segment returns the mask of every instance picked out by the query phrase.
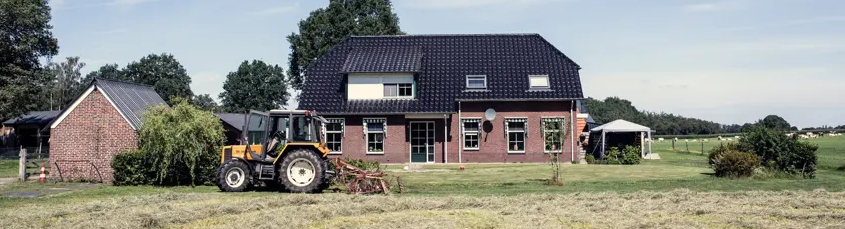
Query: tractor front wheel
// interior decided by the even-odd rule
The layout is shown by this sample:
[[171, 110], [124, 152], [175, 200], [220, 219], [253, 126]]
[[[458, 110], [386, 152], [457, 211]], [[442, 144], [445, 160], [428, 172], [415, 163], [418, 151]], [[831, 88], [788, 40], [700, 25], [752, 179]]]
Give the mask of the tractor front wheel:
[[250, 185], [252, 180], [251, 171], [245, 162], [238, 160], [230, 160], [225, 162], [218, 168], [217, 181], [217, 185], [223, 192], [241, 192], [247, 190]]
[[320, 157], [314, 151], [307, 149], [297, 149], [286, 154], [279, 169], [279, 183], [283, 184], [288, 191], [300, 193], [318, 193], [325, 189], [325, 166]]

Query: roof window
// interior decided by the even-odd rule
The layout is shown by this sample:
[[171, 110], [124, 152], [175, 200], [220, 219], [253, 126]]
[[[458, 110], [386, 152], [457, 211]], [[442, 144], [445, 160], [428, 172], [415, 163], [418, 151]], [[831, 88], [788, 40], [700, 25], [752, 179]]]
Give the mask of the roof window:
[[466, 88], [469, 89], [486, 89], [487, 87], [487, 80], [486, 75], [467, 75], [466, 78]]
[[549, 88], [549, 82], [548, 75], [529, 75], [529, 80], [530, 88], [532, 89], [545, 88]]

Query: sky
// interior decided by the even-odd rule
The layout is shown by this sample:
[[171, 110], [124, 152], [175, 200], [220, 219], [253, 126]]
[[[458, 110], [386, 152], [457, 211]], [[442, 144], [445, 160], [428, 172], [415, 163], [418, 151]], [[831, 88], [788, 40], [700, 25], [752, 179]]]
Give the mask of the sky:
[[[727, 124], [753, 122], [769, 114], [777, 114], [798, 127], [845, 124], [845, 5], [845, 1], [836, 0], [452, 0], [393, 0], [394, 12], [399, 16], [401, 30], [412, 34], [538, 33], [582, 67], [580, 74], [585, 96], [602, 99], [609, 96], [617, 96], [631, 101], [640, 110], [665, 112]], [[54, 61], [77, 55], [87, 64], [82, 73], [94, 70], [105, 64], [117, 62], [121, 67], [151, 53], [172, 53], [187, 70], [193, 81], [191, 87], [195, 94], [211, 94], [215, 99], [221, 91], [225, 76], [245, 60], [260, 60], [286, 68], [290, 47], [284, 36], [298, 31], [297, 23], [308, 16], [310, 11], [327, 6], [329, 0], [51, 0], [53, 33], [59, 41], [60, 53]]]

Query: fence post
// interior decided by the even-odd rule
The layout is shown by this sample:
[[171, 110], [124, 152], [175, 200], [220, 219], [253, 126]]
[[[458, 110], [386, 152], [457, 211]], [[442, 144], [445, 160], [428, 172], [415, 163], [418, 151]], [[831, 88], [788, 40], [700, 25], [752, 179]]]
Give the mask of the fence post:
[[704, 154], [705, 150], [704, 152], [704, 143], [705, 142], [701, 141], [701, 154]]
[[27, 177], [26, 170], [26, 165], [27, 155], [26, 150], [22, 146], [19, 152], [19, 169], [20, 181], [25, 182]]
[[690, 152], [689, 149], [689, 145], [687, 141], [685, 141], [686, 152], [689, 153]]
[[676, 140], [674, 139], [672, 139], [672, 150], [675, 151], [676, 149], [675, 144]]

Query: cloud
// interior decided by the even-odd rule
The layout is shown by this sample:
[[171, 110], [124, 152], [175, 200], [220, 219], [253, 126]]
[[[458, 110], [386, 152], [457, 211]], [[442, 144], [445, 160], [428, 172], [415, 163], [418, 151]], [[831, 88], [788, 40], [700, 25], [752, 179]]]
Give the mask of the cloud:
[[149, 2], [160, 1], [158, 0], [114, 0], [107, 4], [110, 5], [122, 5], [127, 6], [125, 5], [132, 6]]
[[418, 0], [406, 0], [401, 2], [400, 6], [403, 7], [418, 9], [462, 9], [483, 7], [501, 5], [525, 5], [542, 3], [556, 1], [560, 0], [424, 0], [426, 1]]
[[253, 12], [253, 14], [260, 15], [273, 15], [290, 12], [295, 10], [300, 7], [299, 6], [299, 2], [296, 3], [292, 5], [286, 5], [268, 8], [261, 10]]
[[826, 16], [821, 16], [808, 18], [796, 19], [781, 21], [769, 24], [753, 26], [745, 26], [729, 28], [724, 30], [726, 32], [733, 32], [753, 30], [775, 29], [779, 28], [795, 26], [807, 25], [828, 23], [845, 21], [845, 15], [830, 15]]

